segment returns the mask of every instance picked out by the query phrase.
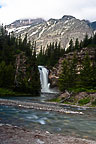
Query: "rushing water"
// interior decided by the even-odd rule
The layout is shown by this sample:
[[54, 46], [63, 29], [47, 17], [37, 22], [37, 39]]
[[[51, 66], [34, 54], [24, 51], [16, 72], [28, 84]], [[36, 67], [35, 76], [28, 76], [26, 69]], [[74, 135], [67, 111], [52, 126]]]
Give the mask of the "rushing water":
[[51, 91], [49, 87], [50, 85], [48, 82], [48, 75], [49, 71], [43, 66], [38, 66], [38, 67], [40, 74], [41, 88], [42, 86], [41, 92], [44, 93], [50, 93]]
[[81, 111], [85, 114], [84, 115], [74, 114], [62, 114], [54, 112], [43, 111], [28, 109], [20, 108], [20, 109], [16, 107], [6, 106], [0, 106], [0, 123], [6, 124], [10, 124], [18, 126], [25, 127], [32, 129], [41, 129], [46, 131], [58, 133], [62, 133], [66, 135], [69, 135], [84, 138], [89, 138], [95, 140], [96, 140], [96, 109], [74, 108], [75, 107], [72, 107], [66, 106], [66, 109], [70, 109], [74, 111]]

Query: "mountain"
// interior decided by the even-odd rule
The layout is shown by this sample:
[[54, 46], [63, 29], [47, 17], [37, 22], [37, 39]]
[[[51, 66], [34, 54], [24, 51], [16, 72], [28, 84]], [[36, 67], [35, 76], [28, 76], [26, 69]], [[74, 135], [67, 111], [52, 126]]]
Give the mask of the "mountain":
[[96, 21], [94, 22], [93, 23], [92, 21], [91, 26], [94, 31], [96, 31]]
[[19, 33], [25, 30], [27, 31], [27, 28], [31, 26], [35, 26], [40, 24], [44, 22], [45, 22], [45, 20], [41, 18], [36, 18], [38, 19], [23, 19], [17, 20], [12, 23], [8, 25], [7, 26], [8, 33], [9, 32]]
[[44, 22], [45, 22], [45, 20], [41, 18], [36, 18], [38, 19], [23, 19], [17, 20], [7, 26], [7, 28], [17, 28], [21, 26], [25, 26], [32, 25], [32, 26], [40, 24]]
[[94, 33], [96, 30], [96, 21], [92, 22], [88, 21], [89, 20], [84, 20], [88, 25], [92, 30], [93, 28]]
[[32, 21], [27, 19], [23, 20], [18, 20], [11, 24], [7, 26], [7, 30], [10, 32], [14, 31], [15, 36], [21, 35], [21, 36], [23, 39], [26, 33], [28, 34], [28, 40], [32, 41], [35, 40], [37, 44], [37, 51], [39, 51], [41, 46], [46, 48], [47, 44], [49, 44], [53, 42], [60, 42], [62, 48], [66, 48], [70, 45], [69, 44], [70, 39], [72, 39], [74, 43], [77, 37], [79, 40], [79, 41], [83, 40], [86, 34], [87, 33], [89, 37], [93, 35], [93, 31], [91, 27], [85, 22], [87, 21], [77, 19], [74, 17], [69, 15], [65, 15], [60, 19], [52, 19], [52, 18], [47, 21], [46, 21], [42, 19], [32, 19]]

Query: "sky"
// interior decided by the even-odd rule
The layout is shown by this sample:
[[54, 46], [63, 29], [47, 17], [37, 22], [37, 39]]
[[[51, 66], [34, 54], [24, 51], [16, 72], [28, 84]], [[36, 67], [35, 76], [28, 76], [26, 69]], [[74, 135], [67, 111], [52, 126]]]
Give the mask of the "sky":
[[64, 15], [71, 15], [79, 19], [84, 19], [92, 21], [96, 21], [96, 0], [0, 0], [0, 23], [7, 24], [9, 24], [18, 19], [31, 18], [45, 18], [43, 19], [47, 20], [51, 18], [55, 18], [59, 19], [60, 18]]

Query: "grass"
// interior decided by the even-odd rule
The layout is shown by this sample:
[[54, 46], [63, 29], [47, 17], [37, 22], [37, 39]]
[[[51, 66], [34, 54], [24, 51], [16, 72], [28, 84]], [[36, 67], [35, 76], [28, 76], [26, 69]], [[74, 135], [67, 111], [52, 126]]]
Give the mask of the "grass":
[[96, 92], [96, 89], [92, 89], [80, 88], [70, 88], [68, 91], [76, 93], [81, 92]]
[[50, 102], [60, 102], [62, 100], [59, 98], [53, 98], [55, 99], [51, 99]]
[[32, 94], [28, 94], [21, 92], [23, 93], [18, 92], [14, 92], [14, 91], [10, 89], [0, 88], [0, 96], [32, 96]]
[[11, 90], [3, 88], [0, 88], [0, 95], [14, 95], [16, 93]]
[[82, 99], [77, 102], [81, 105], [84, 105], [90, 102], [90, 98], [88, 97], [83, 99]]

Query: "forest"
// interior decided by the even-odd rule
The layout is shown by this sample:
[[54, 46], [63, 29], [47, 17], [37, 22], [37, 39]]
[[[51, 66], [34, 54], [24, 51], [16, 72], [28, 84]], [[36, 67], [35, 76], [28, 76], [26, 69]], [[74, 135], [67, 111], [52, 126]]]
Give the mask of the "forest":
[[40, 84], [40, 79], [37, 62], [36, 53], [36, 42], [33, 42], [31, 45], [30, 40], [28, 43], [27, 41], [27, 33], [24, 39], [22, 41], [21, 36], [20, 36], [16, 38], [15, 39], [14, 34], [11, 34], [11, 35], [7, 33], [6, 29], [2, 28], [4, 27], [2, 25], [0, 36], [0, 88], [10, 89], [10, 90], [21, 93], [23, 92], [24, 93], [39, 94], [40, 92], [41, 87]]
[[[10, 35], [11, 34], [8, 34], [6, 30], [2, 26], [1, 30], [0, 37], [0, 88], [3, 88], [10, 89], [17, 92], [21, 92], [34, 94], [39, 94], [41, 90], [40, 79], [40, 75], [38, 69], [38, 65], [41, 65], [46, 66], [50, 69], [56, 65], [61, 57], [65, 59], [64, 60], [62, 64], [62, 71], [60, 75], [59, 76], [58, 85], [59, 89], [63, 92], [67, 89], [67, 90], [76, 89], [83, 91], [87, 89], [92, 90], [96, 90], [96, 35], [95, 33], [93, 37], [88, 38], [88, 37], [87, 33], [83, 41], [79, 42], [78, 37], [75, 42], [74, 44], [71, 38], [68, 49], [66, 50], [61, 48], [60, 43], [50, 43], [44, 50], [41, 45], [41, 47], [40, 51], [37, 55], [36, 50], [36, 42], [33, 41], [32, 43], [27, 41], [27, 33], [22, 41], [21, 36], [15, 37], [14, 38], [14, 33]], [[90, 57], [88, 53], [86, 53], [86, 54], [80, 63], [78, 65], [78, 56], [77, 58], [76, 52], [79, 52], [86, 47], [89, 49], [94, 48], [94, 59], [90, 59]], [[69, 60], [65, 58], [64, 57], [65, 54], [69, 54], [70, 52], [74, 54], [72, 60]], [[79, 69], [78, 71], [78, 66], [80, 64]]]
[[[62, 72], [59, 77], [59, 80], [58, 85], [60, 90], [64, 92], [65, 90], [74, 91], [74, 90], [78, 92], [81, 91], [95, 91], [96, 89], [96, 34], [92, 37], [88, 38], [88, 37], [87, 33], [84, 39], [84, 40], [79, 43], [78, 39], [77, 38], [74, 45], [72, 39], [70, 40], [69, 47], [66, 52], [66, 54], [74, 53], [73, 54], [73, 56], [71, 60], [67, 59], [64, 58], [64, 60], [62, 64]], [[87, 51], [84, 57], [78, 58], [77, 54], [81, 51], [84, 51], [84, 49], [87, 49]], [[90, 54], [91, 53], [92, 53], [93, 50], [93, 53], [91, 57]], [[88, 53], [88, 50], [90, 50], [90, 53]]]

